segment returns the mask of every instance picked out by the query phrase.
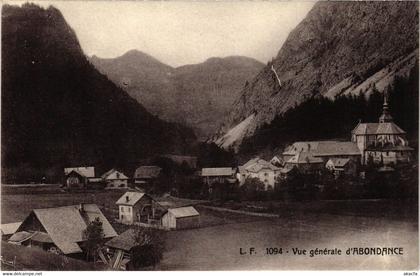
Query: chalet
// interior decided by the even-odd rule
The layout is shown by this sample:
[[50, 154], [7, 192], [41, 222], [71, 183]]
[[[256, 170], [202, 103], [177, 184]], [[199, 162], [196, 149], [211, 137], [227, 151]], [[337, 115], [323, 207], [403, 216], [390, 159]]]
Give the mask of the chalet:
[[121, 172], [118, 171], [114, 169], [111, 169], [102, 175], [101, 177], [106, 184], [106, 188], [111, 189], [120, 189], [124, 189], [128, 188], [128, 177]]
[[133, 177], [134, 181], [134, 184], [137, 185], [141, 186], [145, 184], [149, 184], [156, 180], [161, 174], [162, 169], [160, 167], [156, 166], [141, 166], [136, 169]]
[[164, 214], [161, 219], [162, 226], [166, 229], [181, 229], [196, 228], [200, 227], [200, 215], [194, 207], [190, 206], [185, 207], [173, 208], [168, 209]]
[[21, 222], [18, 222], [14, 223], [0, 224], [1, 240], [8, 240], [17, 230], [21, 224]]
[[119, 222], [126, 224], [133, 224], [137, 222], [148, 223], [150, 224], [157, 221], [160, 217], [160, 213], [163, 211], [157, 202], [148, 195], [144, 193], [129, 191], [131, 192], [127, 192], [117, 200], [116, 204], [119, 210]]
[[243, 165], [238, 167], [239, 171], [237, 175], [241, 186], [244, 184], [247, 178], [257, 178], [264, 183], [265, 190], [274, 188], [277, 176], [279, 176], [280, 168], [262, 159], [257, 157], [257, 158], [252, 159], [247, 162]]
[[67, 188], [88, 188], [90, 184], [94, 184], [99, 183], [103, 180], [100, 178], [96, 178], [95, 175], [95, 168], [93, 167], [73, 167], [69, 168], [65, 168], [64, 170], [65, 178], [65, 183]]
[[383, 112], [379, 119], [379, 123], [360, 123], [352, 130], [352, 141], [357, 145], [362, 157], [362, 163], [366, 164], [370, 158], [375, 163], [381, 163], [385, 165], [410, 162], [413, 148], [409, 147], [405, 131], [395, 124], [391, 115], [390, 114], [386, 94], [384, 97]]
[[68, 255], [76, 256], [83, 253], [84, 243], [86, 240], [84, 236], [84, 232], [90, 222], [94, 221], [97, 217], [102, 223], [104, 238], [104, 242], [118, 235], [96, 204], [81, 204], [75, 205], [41, 209], [34, 209], [24, 220], [15, 233], [8, 241], [12, 243], [32, 247], [38, 247], [51, 252]]
[[326, 168], [334, 173], [334, 176], [337, 178], [341, 176], [356, 176], [357, 174], [357, 166], [354, 161], [348, 158], [330, 158], [326, 164]]

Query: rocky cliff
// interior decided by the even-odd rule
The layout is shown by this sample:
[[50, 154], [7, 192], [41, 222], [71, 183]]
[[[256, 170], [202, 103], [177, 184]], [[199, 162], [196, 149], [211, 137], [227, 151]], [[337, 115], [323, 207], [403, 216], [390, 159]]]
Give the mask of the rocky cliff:
[[[235, 147], [241, 143], [242, 138], [253, 134], [262, 124], [271, 122], [275, 116], [311, 97], [325, 96], [333, 99], [336, 95], [347, 94], [370, 93], [374, 86], [382, 92], [398, 76], [406, 77], [418, 60], [418, 2], [347, 2], [318, 2], [302, 22], [291, 32], [275, 58], [264, 67], [254, 79], [243, 89], [219, 131], [214, 138], [222, 147]], [[242, 124], [240, 132], [235, 131], [235, 126]]]

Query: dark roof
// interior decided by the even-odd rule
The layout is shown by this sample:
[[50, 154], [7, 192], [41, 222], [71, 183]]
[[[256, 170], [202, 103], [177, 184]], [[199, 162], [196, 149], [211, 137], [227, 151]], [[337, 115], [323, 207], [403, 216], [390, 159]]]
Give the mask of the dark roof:
[[105, 243], [105, 245], [112, 248], [121, 249], [128, 252], [135, 246], [138, 245], [135, 241], [135, 237], [136, 233], [135, 229], [132, 228], [127, 230], [121, 234], [115, 237], [109, 241]]
[[157, 178], [159, 175], [162, 169], [160, 167], [156, 166], [141, 166], [137, 168], [134, 175], [134, 178], [141, 179], [148, 179]]

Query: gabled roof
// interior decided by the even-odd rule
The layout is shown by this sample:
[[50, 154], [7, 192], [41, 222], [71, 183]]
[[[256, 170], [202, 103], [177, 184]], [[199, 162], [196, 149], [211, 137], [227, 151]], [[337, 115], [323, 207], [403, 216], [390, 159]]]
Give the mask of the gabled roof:
[[125, 180], [129, 178], [121, 172], [118, 171], [114, 169], [112, 169], [108, 171], [101, 176], [102, 178], [103, 179], [108, 180], [112, 180], [116, 179]]
[[229, 167], [220, 167], [218, 168], [202, 168], [202, 176], [232, 176], [235, 172], [233, 168]]
[[64, 171], [65, 175], [67, 175], [72, 171], [74, 171], [78, 173], [82, 176], [87, 177], [95, 177], [95, 171], [94, 167], [72, 167], [70, 168], [65, 168]]
[[87, 227], [88, 224], [97, 218], [101, 221], [105, 238], [115, 237], [117, 234], [109, 222], [96, 204], [83, 204], [83, 211], [80, 207], [80, 205], [75, 205], [52, 208], [39, 209], [35, 209], [30, 213], [35, 215], [46, 231], [52, 240], [60, 249], [65, 254], [80, 252], [80, 248], [76, 243], [84, 240], [83, 232]]
[[311, 153], [306, 152], [302, 152], [298, 153], [289, 159], [286, 163], [296, 164], [313, 163], [323, 163], [323, 161], [322, 159], [318, 157], [314, 157]]
[[186, 206], [188, 207], [172, 208], [168, 209], [168, 213], [169, 212], [175, 216], [177, 218], [187, 217], [194, 216], [198, 216], [199, 214], [197, 210], [194, 207], [190, 206]]
[[21, 224], [23, 222], [17, 222], [13, 223], [1, 224], [0, 228], [2, 236], [3, 235], [7, 235], [14, 234]]
[[127, 192], [117, 200], [116, 204], [119, 205], [128, 205], [132, 206], [136, 204], [144, 195], [145, 197], [145, 193], [135, 192]]
[[156, 166], [141, 166], [137, 168], [134, 175], [134, 178], [146, 179], [157, 178], [159, 175], [162, 169], [160, 167]]

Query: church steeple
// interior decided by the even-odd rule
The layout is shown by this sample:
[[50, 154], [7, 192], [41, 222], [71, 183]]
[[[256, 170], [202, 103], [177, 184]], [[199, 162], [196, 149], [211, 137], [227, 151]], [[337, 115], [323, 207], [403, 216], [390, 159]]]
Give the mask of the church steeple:
[[393, 120], [392, 116], [390, 115], [388, 103], [388, 97], [387, 92], [384, 91], [384, 97], [383, 110], [382, 114], [379, 119], [379, 123], [383, 123], [392, 122]]

